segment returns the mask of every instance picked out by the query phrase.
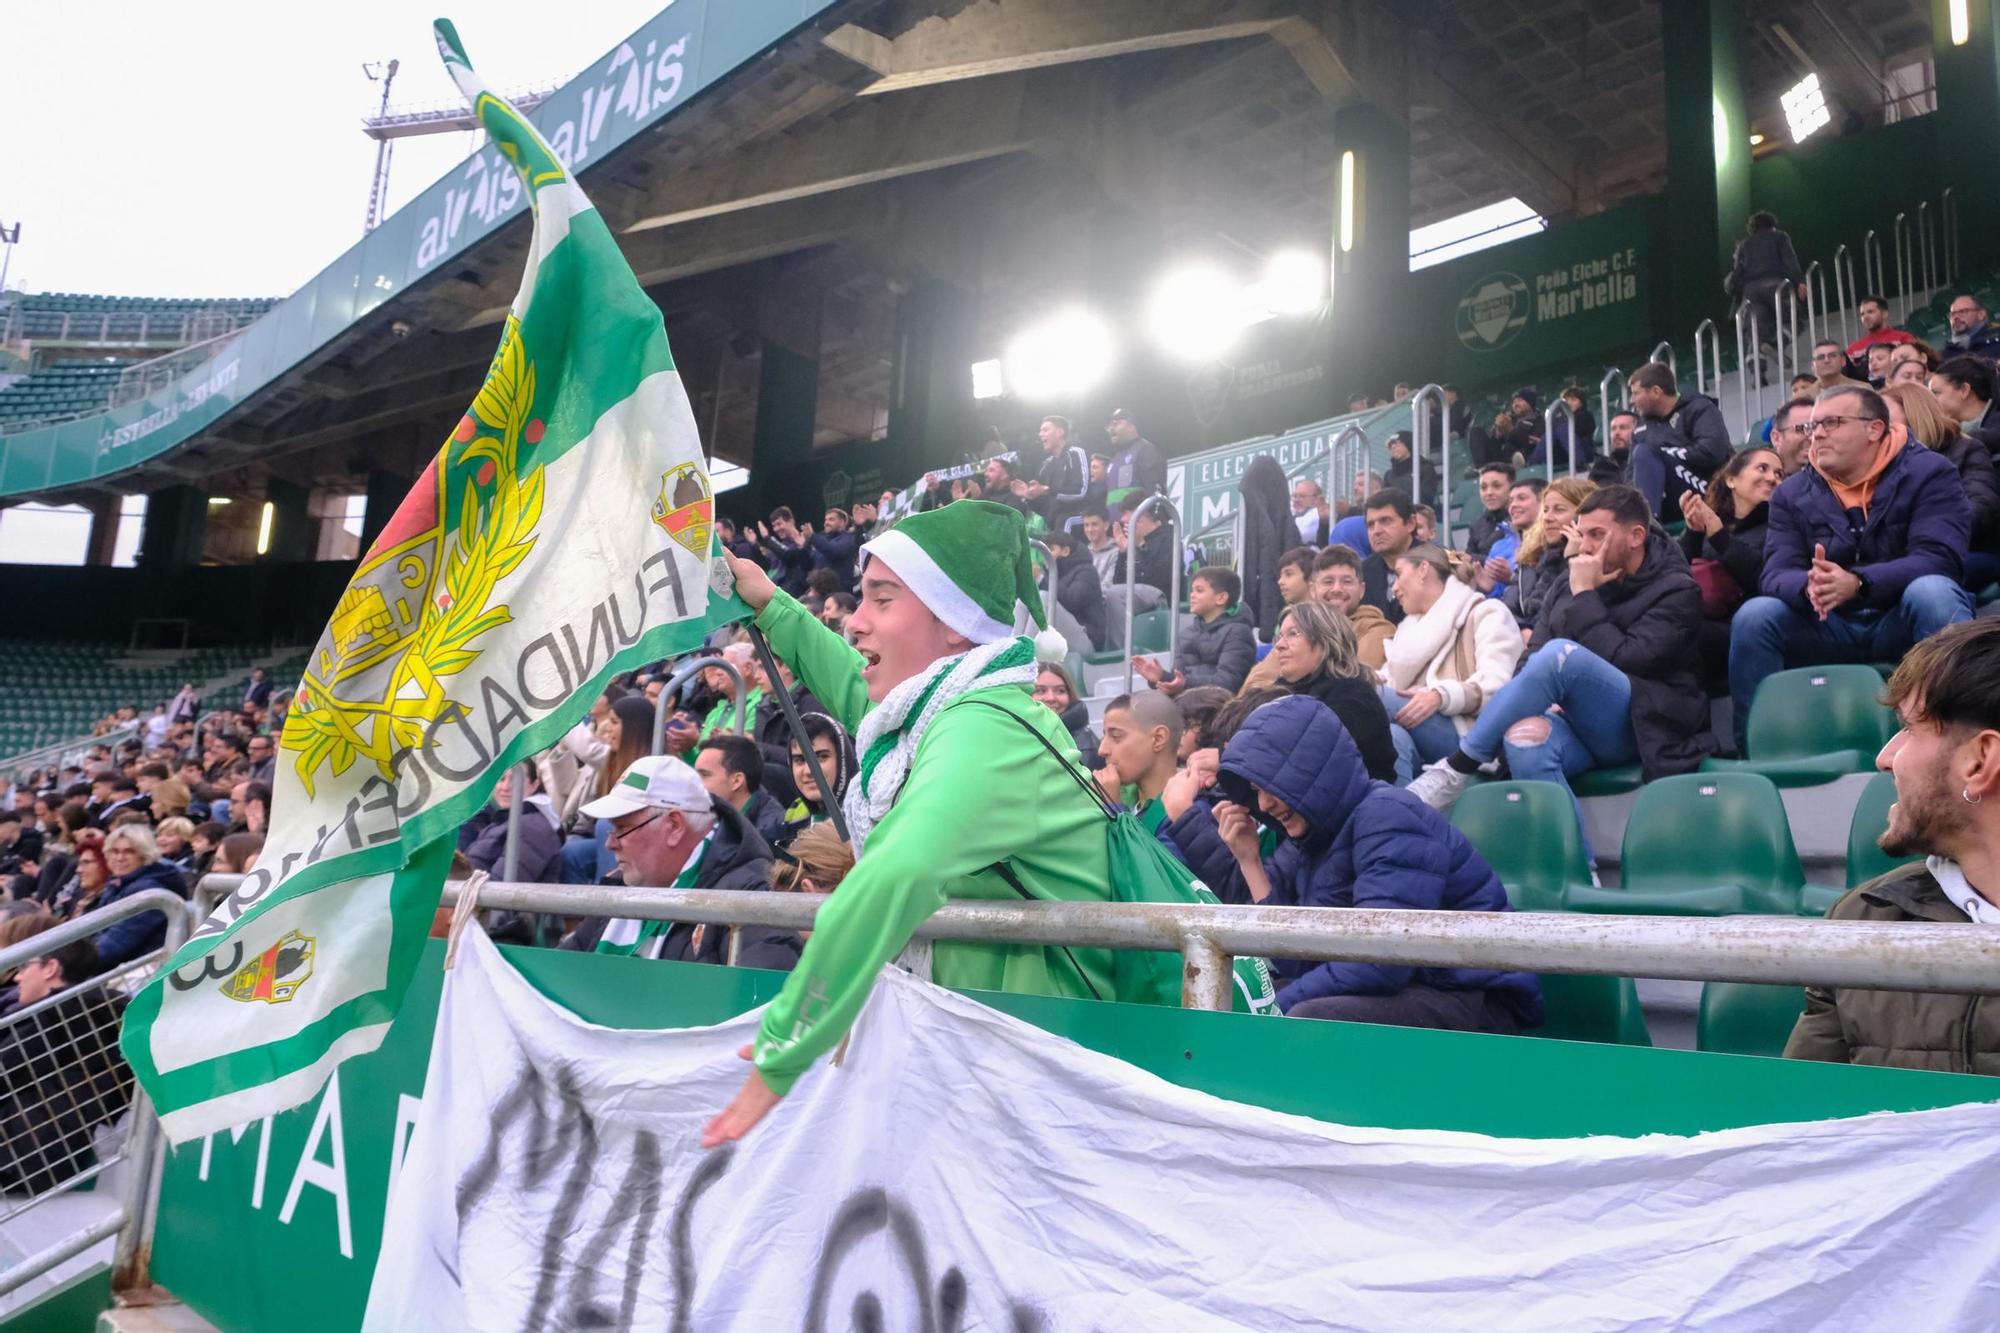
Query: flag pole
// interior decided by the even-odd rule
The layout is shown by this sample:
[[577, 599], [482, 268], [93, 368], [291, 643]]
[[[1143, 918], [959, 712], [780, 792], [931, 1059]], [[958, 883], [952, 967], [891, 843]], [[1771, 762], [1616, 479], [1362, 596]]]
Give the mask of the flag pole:
[[788, 726], [813, 774], [830, 819], [839, 837], [844, 841], [852, 841], [837, 797], [822, 768], [789, 689], [784, 688], [776, 658], [765, 637], [753, 620], [747, 626], [751, 641], [759, 656], [760, 663], [787, 722]]

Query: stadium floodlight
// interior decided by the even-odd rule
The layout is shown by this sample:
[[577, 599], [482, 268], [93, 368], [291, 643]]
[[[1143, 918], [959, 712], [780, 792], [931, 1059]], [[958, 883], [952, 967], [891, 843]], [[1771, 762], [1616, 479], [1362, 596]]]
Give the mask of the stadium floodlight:
[[976, 362], [971, 365], [972, 389], [975, 400], [987, 400], [1001, 397], [1004, 392], [1004, 384], [1002, 362], [998, 359], [989, 359]]
[[1831, 121], [1831, 114], [1816, 72], [1808, 75], [1781, 96], [1781, 105], [1795, 143], [1801, 142]]
[[1020, 396], [1031, 399], [1049, 399], [1082, 392], [1096, 384], [1110, 369], [1114, 359], [1114, 339], [1108, 324], [1090, 311], [1077, 307], [1060, 312], [1015, 336], [1003, 355], [1005, 381]]
[[207, 503], [208, 507], [226, 507], [232, 503], [231, 498], [222, 496], [213, 496], [208, 498]]
[[1269, 313], [1284, 315], [1308, 314], [1318, 309], [1327, 300], [1326, 269], [1319, 258], [1306, 250], [1286, 250], [1272, 255], [1265, 268], [1263, 277], [1253, 288], [1253, 302]]
[[1147, 310], [1148, 325], [1155, 340], [1172, 356], [1198, 361], [1213, 358], [1233, 344], [1251, 319], [1253, 298], [1240, 283], [1216, 267], [1192, 265], [1168, 273], [1155, 288]]
[[270, 547], [275, 508], [274, 502], [266, 501], [262, 506], [255, 552], [260, 556], [268, 554]]
[[1970, 37], [1969, 24], [1969, 7], [1968, 0], [1948, 0], [1948, 10], [1950, 43], [1954, 46], [1966, 45]]

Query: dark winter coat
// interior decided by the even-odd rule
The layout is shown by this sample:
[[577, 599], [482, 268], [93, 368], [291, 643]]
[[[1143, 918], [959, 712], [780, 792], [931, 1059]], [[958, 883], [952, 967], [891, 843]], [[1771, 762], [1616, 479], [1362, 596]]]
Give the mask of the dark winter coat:
[[807, 539], [806, 546], [809, 551], [813, 568], [830, 570], [839, 579], [843, 590], [855, 587], [855, 567], [860, 544], [860, 537], [852, 529], [839, 532], [815, 532]]
[[1396, 755], [1389, 718], [1377, 690], [1368, 678], [1334, 676], [1323, 669], [1298, 682], [1280, 681], [1283, 686], [1296, 694], [1314, 698], [1333, 712], [1359, 754], [1370, 777], [1384, 781], [1393, 781], [1395, 777]]
[[1564, 542], [1559, 541], [1545, 545], [1534, 563], [1525, 565], [1516, 562], [1513, 576], [1503, 595], [1503, 604], [1513, 613], [1520, 627], [1531, 629], [1535, 626], [1546, 603], [1551, 589], [1567, 582], [1567, 561]]
[[[1509, 902], [1498, 877], [1468, 840], [1441, 815], [1401, 788], [1370, 778], [1352, 741], [1333, 713], [1312, 700], [1287, 697], [1255, 711], [1222, 751], [1217, 784], [1225, 796], [1256, 810], [1255, 787], [1282, 801], [1308, 825], [1302, 838], [1283, 837], [1263, 868], [1271, 884], [1270, 905], [1414, 910], [1509, 911]], [[1414, 984], [1442, 990], [1494, 990], [1526, 1027], [1540, 1024], [1543, 1009], [1536, 978], [1529, 973], [1367, 963], [1273, 960], [1280, 1008], [1288, 1011], [1302, 1001], [1336, 995], [1393, 995]], [[1195, 872], [1211, 885], [1230, 884], [1241, 897], [1241, 873], [1205, 809], [1197, 808], [1162, 828], [1161, 834]]]
[[1242, 506], [1244, 550], [1237, 552], [1237, 569], [1242, 580], [1241, 604], [1248, 624], [1267, 640], [1275, 628], [1284, 603], [1277, 584], [1278, 565], [1284, 552], [1298, 546], [1298, 529], [1290, 510], [1290, 484], [1275, 457], [1262, 454], [1251, 461], [1240, 484], [1236, 503]]
[[[714, 834], [692, 886], [699, 889], [766, 890], [773, 854], [767, 841], [741, 812], [719, 799], [711, 797], [711, 810], [716, 819]], [[787, 951], [779, 937], [790, 935], [789, 956], [795, 962], [799, 948], [794, 933], [774, 930], [762, 934], [755, 928], [746, 928], [739, 965], [788, 969], [791, 963], [780, 961]], [[711, 949], [707, 934], [726, 936], [728, 931], [716, 927], [705, 933], [698, 949], [691, 948], [695, 930], [691, 924], [676, 924], [661, 947], [660, 958], [723, 962], [725, 943], [717, 940]], [[587, 918], [561, 940], [561, 948], [587, 952], [594, 951], [610, 918]]]
[[[1720, 408], [1714, 399], [1699, 393], [1682, 395], [1665, 417], [1642, 417], [1632, 437], [1634, 450], [1648, 443], [1665, 453], [1669, 472], [1669, 500], [1674, 494], [1673, 477], [1677, 475], [1683, 488], [1703, 493], [1716, 470], [1729, 460], [1733, 452], [1732, 439]], [[1656, 497], [1648, 497], [1650, 502], [1659, 503]]]
[[1041, 514], [1050, 530], [1063, 530], [1071, 519], [1082, 515], [1089, 488], [1088, 458], [1081, 446], [1069, 445], [1052, 455], [1045, 455], [1036, 478], [1049, 492], [1033, 502], [1036, 511]]
[[89, 1164], [93, 1130], [117, 1119], [130, 1104], [134, 1079], [118, 1048], [124, 1001], [101, 987], [71, 988], [43, 1009], [17, 1018], [18, 1000], [0, 1014], [6, 1025], [0, 1027], [0, 1190], [42, 1193], [68, 1180]]
[[1103, 587], [1087, 548], [1073, 545], [1071, 551], [1057, 560], [1057, 594], [1059, 605], [1072, 616], [1090, 638], [1093, 650], [1102, 650], [1107, 646], [1106, 615]]
[[1703, 686], [1699, 636], [1703, 615], [1700, 593], [1681, 550], [1662, 528], [1651, 529], [1638, 572], [1581, 594], [1573, 593], [1567, 577], [1551, 588], [1530, 644], [1531, 652], [1556, 639], [1574, 641], [1626, 674], [1631, 684], [1631, 720], [1645, 779], [1693, 771], [1717, 746], [1709, 727], [1709, 702]]
[[[1436, 508], [1440, 506], [1440, 480], [1437, 465], [1429, 459], [1424, 459], [1420, 468], [1413, 468], [1414, 457], [1400, 460], [1391, 460], [1383, 474], [1383, 488], [1398, 489], [1411, 496], [1414, 501], [1429, 504]], [[1421, 485], [1413, 484], [1413, 471]]]
[[[158, 949], [164, 943], [167, 921], [165, 912], [153, 911], [126, 918], [108, 927], [96, 936], [100, 968], [107, 969]], [[92, 908], [101, 908], [143, 891], [157, 888], [166, 889], [185, 899], [189, 893], [180, 871], [165, 862], [155, 861], [129, 874], [109, 878]]]
[[1059, 715], [1061, 723], [1069, 732], [1085, 765], [1093, 771], [1101, 769], [1105, 762], [1099, 751], [1100, 739], [1090, 726], [1088, 706], [1081, 701], [1073, 704]]
[[1952, 460], [1912, 441], [1894, 458], [1877, 481], [1865, 521], [1854, 522], [1818, 471], [1811, 467], [1782, 481], [1772, 497], [1761, 592], [1779, 598], [1802, 613], [1811, 614], [1805, 587], [1815, 545], [1823, 545], [1829, 561], [1864, 577], [1864, 591], [1834, 615], [1862, 608], [1884, 610], [1896, 606], [1912, 580], [1934, 574], [1958, 581], [1968, 546], [1973, 512]]
[[[765, 697], [760, 703], [750, 724], [752, 737], [758, 744], [764, 763], [762, 787], [784, 807], [798, 798], [790, 766], [790, 745], [793, 735], [781, 703], [772, 696], [768, 685]], [[809, 713], [825, 713], [824, 707], [801, 683], [793, 686], [792, 699], [801, 717]]]
[[1951, 443], [1938, 452], [1953, 462], [1971, 508], [1970, 550], [1990, 552], [2000, 548], [2000, 481], [1990, 449], [1983, 440], [1961, 433], [1952, 437]]
[[1381, 554], [1372, 551], [1362, 560], [1363, 603], [1381, 611], [1391, 624], [1400, 624], [1404, 614], [1401, 604], [1389, 593], [1394, 579], [1394, 571], [1390, 560]]
[[1135, 489], [1143, 496], [1164, 493], [1167, 487], [1168, 471], [1164, 457], [1153, 443], [1141, 436], [1111, 456], [1107, 464], [1106, 485], [1108, 494], [1115, 495], [1122, 491]]
[[761, 789], [753, 793], [742, 813], [768, 845], [775, 846], [785, 838], [785, 807], [769, 792]]
[[1467, 553], [1480, 560], [1486, 559], [1496, 541], [1509, 530], [1507, 510], [1504, 505], [1500, 510], [1481, 510], [1468, 526], [1465, 548]]
[[1746, 597], [1757, 596], [1764, 562], [1770, 505], [1768, 501], [1755, 507], [1748, 515], [1727, 523], [1712, 536], [1690, 527], [1679, 538], [1682, 551], [1689, 561], [1702, 558], [1718, 561]]
[[1988, 324], [1969, 331], [1963, 338], [1955, 337], [1948, 339], [1940, 354], [1945, 358], [1960, 355], [1969, 355], [1990, 362], [2000, 359], [2000, 326]]
[[[1807, 987], [1804, 1008], [1783, 1051], [1787, 1058], [1989, 1075], [2000, 1074], [2000, 997], [1921, 991], [1895, 991], [1845, 987]], [[1963, 925], [1969, 919], [1946, 895], [1923, 863], [1907, 865], [1859, 886], [1836, 903], [1826, 916], [1831, 920], [1886, 923], [1921, 922]]]
[[[518, 880], [529, 883], [560, 883], [560, 855], [564, 839], [556, 820], [549, 815], [545, 801], [531, 800], [521, 816], [518, 855]], [[473, 867], [499, 879], [503, 875], [508, 812], [491, 805], [467, 822], [473, 836], [466, 838], [461, 830], [461, 849]]]
[[1171, 524], [1163, 523], [1142, 541], [1135, 535], [1128, 537], [1128, 548], [1120, 553], [1115, 564], [1111, 586], [1124, 587], [1127, 575], [1127, 561], [1136, 545], [1136, 579], [1139, 584], [1152, 586], [1163, 593], [1170, 592], [1174, 562], [1177, 558], [1177, 545]]
[[1190, 615], [1182, 619], [1175, 655], [1175, 668], [1187, 686], [1219, 686], [1232, 692], [1239, 690], [1256, 660], [1256, 642], [1250, 626], [1238, 607], [1233, 606], [1212, 621], [1205, 622], [1199, 617]]
[[803, 596], [807, 577], [812, 565], [812, 553], [805, 545], [787, 541], [774, 534], [760, 541], [760, 555], [767, 572], [775, 583], [793, 596]]
[[1773, 226], [1755, 231], [1737, 243], [1731, 271], [1724, 283], [1726, 295], [1739, 298], [1754, 284], [1781, 280], [1795, 284], [1803, 281], [1803, 272], [1791, 240], [1786, 232]]

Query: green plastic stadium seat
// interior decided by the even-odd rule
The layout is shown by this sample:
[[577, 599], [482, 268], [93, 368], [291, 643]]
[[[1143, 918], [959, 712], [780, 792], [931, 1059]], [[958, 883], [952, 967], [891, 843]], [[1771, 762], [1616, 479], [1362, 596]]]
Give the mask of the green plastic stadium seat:
[[1641, 1046], [1651, 1046], [1650, 1035], [1632, 978], [1560, 974], [1543, 974], [1538, 977], [1545, 1003], [1546, 1017], [1542, 1027], [1530, 1030], [1531, 1035], [1555, 1039]]
[[1702, 772], [1759, 772], [1782, 787], [1821, 785], [1851, 773], [1867, 772], [1894, 729], [1893, 714], [1880, 704], [1881, 678], [1873, 667], [1855, 664], [1804, 668], [1775, 673], [1759, 687], [1749, 720], [1745, 760], [1707, 759]]
[[1877, 839], [1887, 827], [1889, 810], [1896, 798], [1893, 776], [1879, 772], [1867, 785], [1856, 805], [1850, 824], [1846, 856], [1846, 885], [1851, 888], [1908, 863], [1923, 859], [1918, 856], [1892, 857], [1878, 848]]
[[1697, 1049], [1706, 1052], [1779, 1057], [1804, 1006], [1804, 991], [1798, 987], [1712, 981], [1703, 984], [1697, 1022]]
[[1567, 886], [1591, 881], [1571, 800], [1559, 783], [1512, 781], [1477, 784], [1465, 792], [1451, 810], [1451, 822], [1472, 842], [1500, 878], [1515, 909], [1526, 911], [1554, 911], [1562, 909]]
[[1571, 788], [1578, 797], [1609, 796], [1637, 790], [1643, 783], [1641, 765], [1635, 764], [1588, 770], [1570, 781]]
[[1619, 888], [1570, 887], [1564, 900], [1569, 909], [1595, 912], [1680, 915], [1795, 914], [1804, 878], [1781, 796], [1769, 779], [1755, 773], [1686, 774], [1662, 779], [1643, 787], [1626, 825], [1621, 858], [1622, 882]]

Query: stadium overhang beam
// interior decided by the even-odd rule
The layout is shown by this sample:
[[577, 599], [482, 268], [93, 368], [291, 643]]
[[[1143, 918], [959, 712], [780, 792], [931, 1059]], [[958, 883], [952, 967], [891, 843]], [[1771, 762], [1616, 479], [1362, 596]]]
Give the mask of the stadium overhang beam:
[[671, 177], [643, 201], [628, 205], [642, 214], [623, 229], [636, 233], [882, 182], [1021, 151], [1061, 136], [1074, 125], [1069, 116], [1072, 80], [1041, 80], [1032, 74], [924, 90], [908, 97], [862, 104], [797, 136], [781, 136], [714, 166]]

